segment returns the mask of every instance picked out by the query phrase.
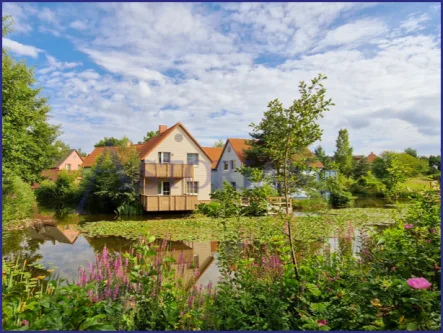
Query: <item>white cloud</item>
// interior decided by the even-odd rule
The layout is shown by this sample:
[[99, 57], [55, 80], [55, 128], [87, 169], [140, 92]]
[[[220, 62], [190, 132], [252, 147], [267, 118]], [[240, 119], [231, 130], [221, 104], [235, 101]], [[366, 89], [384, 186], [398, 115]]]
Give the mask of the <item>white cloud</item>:
[[88, 29], [88, 25], [87, 22], [79, 20], [75, 20], [77, 21], [73, 21], [69, 26], [74, 29], [82, 31]]
[[22, 44], [18, 42], [11, 40], [7, 38], [3, 37], [2, 40], [3, 46], [8, 49], [12, 52], [19, 55], [24, 56], [29, 56], [35, 58], [37, 57], [39, 52], [42, 52], [42, 50], [32, 46]]
[[55, 57], [51, 56], [48, 54], [46, 54], [46, 58], [48, 62], [49, 66], [39, 70], [37, 71], [41, 74], [44, 74], [55, 71], [59, 70], [63, 70], [70, 69], [83, 65], [82, 64], [81, 62], [66, 62], [58, 61]]
[[401, 23], [400, 28], [404, 29], [407, 32], [413, 32], [421, 30], [425, 28], [426, 27], [422, 24], [425, 22], [430, 20], [430, 17], [426, 14], [423, 14], [419, 15], [415, 15], [411, 16], [406, 20]]
[[354, 22], [345, 24], [333, 30], [328, 31], [325, 37], [314, 50], [319, 50], [329, 46], [339, 46], [351, 44], [360, 44], [364, 42], [368, 42], [372, 38], [380, 36], [388, 31], [386, 24], [382, 21], [378, 19], [365, 19]]
[[[50, 70], [39, 71], [40, 82], [51, 96], [53, 122], [63, 124], [63, 139], [90, 152], [94, 143], [103, 137], [128, 135], [136, 143], [149, 130], [155, 130], [159, 123], [173, 124], [182, 121], [203, 145], [209, 145], [219, 138], [248, 136], [250, 122], [259, 122], [269, 101], [278, 97], [287, 107], [298, 95], [299, 80], [308, 81], [321, 72], [329, 77], [325, 84], [328, 94], [336, 104], [321, 122], [324, 133], [322, 143], [329, 153], [333, 152], [338, 129], [343, 126], [348, 127], [356, 153], [380, 152], [387, 149], [402, 150], [407, 146], [420, 147], [420, 153], [438, 153], [440, 129], [440, 46], [435, 36], [425, 34], [423, 30], [407, 32], [411, 24], [401, 27], [411, 16], [396, 26], [376, 14], [361, 16], [359, 12], [366, 4], [338, 3], [319, 4], [311, 3], [237, 3], [221, 4], [219, 11], [211, 12], [202, 4], [157, 4], [121, 3], [80, 7], [90, 14], [72, 16], [67, 22], [88, 22], [92, 26], [71, 41], [100, 68], [80, 67], [73, 62], [70, 70], [61, 60], [48, 61]], [[279, 56], [278, 65], [266, 66], [253, 62], [264, 55]], [[92, 24], [91, 18], [98, 9], [104, 16], [95, 15], [96, 19]]]

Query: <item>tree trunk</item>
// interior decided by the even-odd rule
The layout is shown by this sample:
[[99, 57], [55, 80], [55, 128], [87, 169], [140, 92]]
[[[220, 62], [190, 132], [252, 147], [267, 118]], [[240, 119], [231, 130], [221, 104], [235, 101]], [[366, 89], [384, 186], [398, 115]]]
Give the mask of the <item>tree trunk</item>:
[[294, 270], [296, 278], [299, 279], [299, 275], [295, 253], [294, 245], [293, 244], [291, 227], [292, 217], [289, 213], [289, 208], [288, 201], [289, 203], [288, 172], [288, 161], [290, 137], [288, 136], [286, 143], [285, 151], [284, 166], [283, 172], [284, 180], [284, 192], [286, 207], [286, 216], [288, 220], [287, 222], [288, 226], [288, 235], [291, 252], [291, 256], [294, 267]]

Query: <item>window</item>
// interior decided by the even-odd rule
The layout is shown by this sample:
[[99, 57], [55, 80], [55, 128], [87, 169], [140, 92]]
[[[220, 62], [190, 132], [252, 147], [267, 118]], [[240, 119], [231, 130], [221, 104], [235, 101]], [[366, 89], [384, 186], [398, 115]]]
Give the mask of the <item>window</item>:
[[187, 181], [186, 193], [189, 194], [198, 194], [198, 182]]
[[236, 182], [231, 182], [231, 184], [234, 188], [235, 190], [236, 188]]
[[198, 165], [199, 157], [200, 156], [196, 153], [188, 153], [187, 156], [187, 163], [189, 164]]
[[230, 170], [229, 169], [229, 165], [228, 161], [223, 161], [224, 167], [223, 165], [223, 170], [226, 171]]
[[236, 161], [235, 160], [231, 160], [231, 170], [235, 170], [236, 168]]
[[161, 195], [170, 195], [170, 182], [163, 181], [159, 181], [161, 182], [158, 182], [158, 194]]
[[66, 164], [66, 170], [71, 170], [71, 164]]
[[170, 163], [170, 157], [171, 153], [169, 152], [160, 152], [158, 153], [159, 163], [161, 164], [166, 163]]

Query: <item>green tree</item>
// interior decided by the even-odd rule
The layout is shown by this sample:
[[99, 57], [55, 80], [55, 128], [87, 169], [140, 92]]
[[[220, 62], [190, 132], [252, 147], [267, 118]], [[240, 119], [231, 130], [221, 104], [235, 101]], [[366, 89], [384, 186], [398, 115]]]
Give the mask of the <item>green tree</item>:
[[[45, 98], [40, 96], [41, 88], [34, 88], [36, 81], [34, 77], [34, 68], [29, 68], [24, 61], [17, 61], [10, 56], [7, 50], [2, 49], [2, 149], [2, 169], [4, 173], [6, 168], [30, 184], [40, 179], [40, 174], [42, 170], [51, 166], [57, 153], [56, 148], [53, 144], [59, 133], [59, 127], [48, 124], [48, 116], [50, 109]], [[12, 21], [7, 17], [2, 17], [2, 36], [10, 32]]]
[[146, 135], [147, 136], [144, 136], [143, 142], [147, 142], [148, 141], [153, 137], [158, 135], [159, 133], [158, 129], [157, 131], [148, 131]]
[[355, 180], [358, 180], [365, 176], [367, 176], [368, 172], [371, 170], [371, 166], [367, 158], [368, 157], [362, 157], [360, 160], [356, 161], [353, 168], [352, 175]]
[[221, 139], [217, 140], [212, 146], [213, 147], [223, 148], [225, 144], [225, 142]]
[[321, 145], [320, 145], [315, 148], [314, 153], [318, 159], [323, 164], [325, 169], [330, 170], [334, 170], [336, 166], [334, 164], [330, 156], [327, 156], [325, 151]]
[[124, 138], [118, 139], [114, 137], [106, 137], [95, 144], [94, 147], [103, 147], [116, 146], [127, 145], [130, 140], [126, 136], [122, 137]]
[[417, 150], [416, 150], [412, 148], [408, 148], [403, 151], [407, 154], [408, 154], [413, 157], [416, 158], [418, 157]]
[[441, 170], [441, 156], [439, 155], [430, 155], [429, 158], [429, 167], [431, 171], [434, 170], [442, 171]]
[[82, 180], [81, 185], [83, 194], [83, 198], [80, 202], [79, 210], [83, 210], [101, 212], [113, 212], [123, 205], [132, 204], [136, 204], [138, 197], [138, 189], [140, 182], [140, 162], [138, 154], [134, 146], [121, 145], [114, 150], [107, 150], [101, 155], [97, 159], [91, 170]]
[[350, 144], [348, 130], [346, 129], [340, 129], [339, 132], [338, 137], [336, 141], [336, 150], [334, 154], [334, 159], [338, 166], [341, 173], [348, 177], [352, 174], [353, 160], [352, 152], [353, 154], [353, 149]]
[[[293, 104], [288, 108], [284, 108], [281, 102], [277, 98], [268, 104], [268, 108], [259, 124], [251, 124], [253, 131], [253, 137], [262, 139], [258, 142], [253, 140], [251, 143], [253, 148], [257, 148], [263, 151], [264, 155], [273, 163], [277, 173], [277, 178], [283, 185], [283, 192], [286, 202], [291, 200], [289, 196], [290, 192], [300, 181], [296, 174], [289, 172], [294, 162], [293, 157], [297, 154], [301, 156], [306, 152], [308, 146], [321, 138], [322, 130], [317, 122], [319, 118], [323, 117], [323, 113], [329, 109], [333, 104], [330, 99], [325, 100], [326, 90], [321, 82], [327, 78], [321, 74], [312, 80], [309, 86], [304, 82], [300, 82], [299, 86], [300, 98], [293, 101]], [[289, 214], [289, 207], [286, 205], [286, 214], [289, 218], [287, 225], [288, 227], [288, 238], [290, 243], [292, 259], [296, 275], [298, 276], [297, 264], [295, 254], [292, 237], [291, 224], [292, 218]], [[306, 164], [298, 163], [299, 165], [303, 165], [307, 168]], [[301, 162], [299, 158], [297, 162]]]
[[62, 141], [60, 140], [56, 140], [53, 145], [55, 149], [55, 155], [53, 161], [53, 165], [57, 164], [59, 162], [67, 156], [67, 155], [71, 150], [70, 146]]

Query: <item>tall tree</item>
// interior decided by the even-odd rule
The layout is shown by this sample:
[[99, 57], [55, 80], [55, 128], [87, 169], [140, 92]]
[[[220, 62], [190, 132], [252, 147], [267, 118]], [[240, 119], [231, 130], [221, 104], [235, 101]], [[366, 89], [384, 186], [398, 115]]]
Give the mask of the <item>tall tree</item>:
[[352, 176], [357, 180], [363, 177], [367, 176], [368, 172], [371, 170], [371, 166], [367, 158], [368, 157], [362, 157], [360, 160], [356, 161], [354, 167], [352, 171]]
[[[36, 81], [34, 77], [34, 69], [28, 67], [24, 61], [18, 61], [12, 58], [6, 49], [2, 49], [2, 143], [3, 149], [2, 164], [2, 171], [12, 172], [27, 182], [31, 183], [40, 180], [40, 174], [43, 169], [50, 167], [57, 153], [56, 148], [53, 144], [60, 132], [59, 127], [49, 124], [48, 119], [49, 107], [45, 98], [40, 96], [41, 88], [34, 88]], [[2, 17], [2, 37], [9, 33], [12, 21], [9, 17]]]
[[159, 133], [158, 129], [157, 131], [148, 131], [146, 135], [147, 136], [144, 136], [143, 142], [147, 142], [148, 141], [153, 137], [158, 135]]
[[410, 148], [406, 148], [404, 151], [405, 153], [410, 155], [411, 156], [416, 158], [418, 157], [417, 150], [414, 149], [409, 147]]
[[129, 137], [128, 139], [125, 135], [123, 138], [119, 139], [118, 139], [114, 137], [106, 137], [95, 144], [94, 147], [98, 147], [115, 146], [127, 145], [128, 142], [130, 142]]
[[348, 130], [346, 129], [340, 129], [339, 132], [338, 137], [336, 141], [336, 150], [334, 154], [334, 159], [338, 166], [341, 173], [346, 176], [349, 177], [351, 174], [353, 166], [353, 159], [352, 152], [353, 154], [353, 149], [350, 144]]
[[[261, 149], [264, 153], [274, 165], [283, 184], [283, 192], [287, 203], [292, 199], [289, 197], [290, 189], [295, 187], [299, 180], [294, 174], [289, 172], [294, 162], [293, 155], [303, 155], [309, 145], [320, 139], [322, 134], [322, 130], [317, 122], [329, 108], [332, 104], [331, 100], [325, 100], [326, 89], [323, 86], [321, 82], [327, 78], [321, 74], [312, 80], [309, 86], [304, 82], [300, 82], [299, 86], [300, 98], [293, 101], [293, 104], [288, 108], [284, 108], [281, 102], [277, 98], [268, 104], [268, 108], [259, 124], [251, 124], [253, 131], [253, 137], [262, 139], [260, 142], [251, 141], [253, 148]], [[286, 208], [288, 235], [295, 272], [298, 278], [297, 265], [292, 237], [291, 225], [292, 217], [289, 213], [289, 208], [287, 204]]]
[[430, 155], [429, 158], [429, 167], [431, 171], [434, 170], [441, 170], [441, 156], [439, 155]]
[[225, 142], [221, 139], [217, 140], [212, 146], [213, 147], [223, 148], [225, 144]]

